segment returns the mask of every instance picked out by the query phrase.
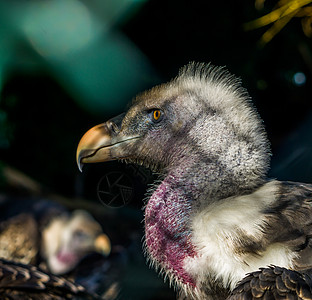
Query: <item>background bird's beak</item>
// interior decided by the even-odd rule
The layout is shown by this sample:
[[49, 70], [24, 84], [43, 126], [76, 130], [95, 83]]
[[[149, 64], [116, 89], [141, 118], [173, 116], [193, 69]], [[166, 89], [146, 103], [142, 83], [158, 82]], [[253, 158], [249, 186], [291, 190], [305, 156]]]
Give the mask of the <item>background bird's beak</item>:
[[84, 163], [93, 163], [109, 161], [118, 159], [127, 158], [129, 154], [127, 149], [127, 145], [131, 142], [140, 136], [128, 136], [120, 134], [122, 119], [123, 121], [124, 113], [102, 124], [96, 126], [87, 131], [81, 139], [78, 145], [76, 157], [78, 166], [81, 172]]
[[100, 234], [96, 239], [94, 244], [95, 248], [96, 251], [106, 256], [107, 256], [110, 254], [111, 250], [111, 244], [110, 240], [106, 234]]

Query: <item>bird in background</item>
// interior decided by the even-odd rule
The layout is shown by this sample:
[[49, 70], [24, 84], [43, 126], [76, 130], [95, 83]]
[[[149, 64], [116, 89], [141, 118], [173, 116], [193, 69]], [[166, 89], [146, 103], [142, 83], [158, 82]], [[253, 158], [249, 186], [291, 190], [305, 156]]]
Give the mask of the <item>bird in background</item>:
[[72, 212], [68, 212], [64, 207], [53, 202], [43, 199], [31, 199], [6, 196], [0, 196], [0, 203], [1, 210], [0, 221], [0, 257], [9, 260], [21, 263], [39, 265], [56, 275], [61, 275], [69, 272], [74, 269], [85, 256], [93, 251], [98, 252], [106, 256], [110, 253], [111, 247], [110, 240], [103, 232], [101, 225], [85, 210], [76, 210]]
[[42, 247], [41, 249], [43, 258], [47, 263], [48, 268], [52, 273], [57, 275], [61, 274], [65, 274], [76, 267], [83, 257], [94, 250], [108, 257], [111, 249], [110, 241], [106, 234], [104, 234], [99, 223], [95, 221], [89, 213], [83, 210], [75, 210], [70, 215], [55, 217], [42, 232]]
[[80, 170], [84, 164], [118, 160], [146, 166], [160, 175], [149, 191], [144, 208], [145, 230], [144, 250], [150, 265], [163, 275], [177, 291], [178, 299], [311, 299], [312, 251], [311, 237], [312, 231], [312, 185], [308, 184], [275, 180], [267, 177], [270, 161], [270, 148], [264, 126], [252, 103], [247, 91], [243, 88], [239, 79], [229, 73], [226, 69], [202, 63], [190, 63], [182, 68], [176, 78], [142, 93], [135, 97], [129, 111], [92, 128], [82, 137], [77, 150], [77, 162]]
[[119, 291], [119, 287], [116, 281], [116, 276], [113, 271], [115, 257], [110, 255], [111, 249], [110, 239], [103, 232], [101, 225], [85, 210], [75, 210], [70, 212], [64, 207], [56, 202], [39, 197], [24, 197], [1, 195], [0, 200], [1, 213], [0, 222], [0, 298], [19, 299], [115, 299]]

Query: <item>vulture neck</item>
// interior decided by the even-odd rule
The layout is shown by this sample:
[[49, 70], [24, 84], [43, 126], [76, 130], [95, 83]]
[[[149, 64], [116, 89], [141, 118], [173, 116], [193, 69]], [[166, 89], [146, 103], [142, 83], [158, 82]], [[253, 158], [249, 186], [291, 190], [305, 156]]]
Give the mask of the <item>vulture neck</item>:
[[198, 199], [203, 197], [203, 192], [207, 183], [202, 182], [203, 178], [210, 177], [207, 173], [207, 166], [203, 166], [203, 162], [197, 163], [193, 162], [183, 163], [181, 160], [178, 168], [173, 168], [167, 174], [161, 183], [153, 193], [149, 200], [145, 210], [145, 233], [147, 252], [152, 264], [162, 272], [168, 276], [169, 280], [180, 286], [192, 289], [196, 288], [196, 283], [194, 278], [184, 270], [184, 260], [188, 258], [194, 258], [197, 254], [195, 248], [191, 241], [191, 237], [190, 220], [192, 211], [194, 210]]
[[220, 164], [214, 163], [211, 159], [195, 157], [193, 155], [193, 161], [185, 163], [181, 159], [179, 166], [168, 171], [163, 180], [153, 193], [148, 202], [145, 211], [145, 235], [146, 249], [151, 262], [161, 273], [165, 273], [170, 281], [181, 287], [193, 290], [196, 289], [196, 279], [185, 270], [184, 266], [187, 259], [193, 258], [198, 255], [196, 248], [192, 243], [191, 220], [194, 212], [198, 211], [223, 198], [235, 195], [239, 191], [234, 187], [239, 185], [238, 182], [235, 186], [233, 176], [224, 170]]

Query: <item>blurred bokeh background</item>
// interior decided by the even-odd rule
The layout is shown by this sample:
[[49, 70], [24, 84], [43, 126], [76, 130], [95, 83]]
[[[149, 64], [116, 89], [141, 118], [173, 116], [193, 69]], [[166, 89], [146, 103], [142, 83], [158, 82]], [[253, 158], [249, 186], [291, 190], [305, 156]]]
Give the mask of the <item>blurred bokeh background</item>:
[[[247, 88], [265, 124], [272, 146], [272, 167], [270, 176], [283, 180], [312, 182], [312, 50], [311, 25], [312, 7], [308, 1], [274, 0], [214, 1], [152, 0], [47, 0], [10, 1], [0, 0], [0, 189], [3, 194], [48, 196], [72, 209], [81, 207], [90, 210], [112, 237], [112, 242], [131, 249], [122, 286], [122, 299], [174, 299], [173, 294], [158, 276], [146, 266], [140, 245], [143, 232], [141, 207], [145, 189], [154, 177], [148, 171], [115, 163], [86, 167], [83, 173], [79, 173], [75, 160], [75, 151], [80, 138], [87, 129], [124, 111], [135, 94], [176, 75], [179, 68], [190, 61], [202, 61], [224, 66], [242, 79], [243, 86]], [[126, 176], [125, 184], [132, 191], [125, 204], [118, 208], [106, 205], [99, 194], [99, 184], [103, 177], [115, 172], [120, 172]], [[275, 22], [256, 29], [249, 23], [285, 5], [298, 4], [280, 23]]]

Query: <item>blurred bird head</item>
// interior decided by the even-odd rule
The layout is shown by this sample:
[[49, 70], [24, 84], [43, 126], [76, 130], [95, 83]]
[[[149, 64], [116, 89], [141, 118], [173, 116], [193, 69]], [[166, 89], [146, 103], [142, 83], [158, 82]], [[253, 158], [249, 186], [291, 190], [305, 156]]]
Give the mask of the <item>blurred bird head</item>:
[[111, 247], [109, 238], [104, 234], [100, 225], [90, 214], [82, 210], [77, 210], [69, 215], [65, 215], [52, 219], [48, 225], [42, 232], [42, 254], [44, 259], [46, 259], [49, 270], [56, 275], [60, 274], [64, 274], [72, 270], [81, 260], [85, 255], [93, 251], [98, 252], [106, 256], [110, 254]]
[[200, 63], [191, 63], [181, 69], [179, 75], [169, 82], [155, 87], [137, 96], [127, 112], [92, 128], [82, 137], [77, 150], [77, 162], [81, 171], [83, 164], [114, 160], [116, 159], [143, 165], [165, 175], [183, 166], [186, 173], [191, 168], [197, 168], [193, 180], [200, 188], [202, 180], [207, 183], [207, 176], [195, 176], [202, 171], [209, 174], [210, 188], [211, 195], [219, 192], [220, 197], [236, 194], [241, 190], [253, 189], [262, 183], [269, 165], [269, 147], [265, 132], [261, 121], [249, 100], [248, 93], [240, 86], [240, 81], [223, 69]]

